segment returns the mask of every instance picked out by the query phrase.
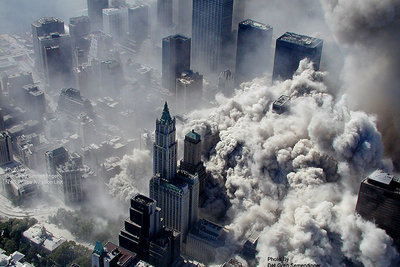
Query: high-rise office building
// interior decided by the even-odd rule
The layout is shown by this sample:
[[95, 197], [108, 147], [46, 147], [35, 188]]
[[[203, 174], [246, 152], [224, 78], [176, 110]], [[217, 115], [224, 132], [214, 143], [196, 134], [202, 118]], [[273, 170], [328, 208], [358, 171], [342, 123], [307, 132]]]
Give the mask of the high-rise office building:
[[271, 26], [257, 22], [250, 19], [248, 19], [239, 23], [238, 37], [237, 42], [236, 64], [235, 81], [236, 85], [260, 76], [267, 71], [272, 62], [271, 57], [271, 50], [272, 34], [273, 30]]
[[113, 40], [117, 41], [122, 39], [125, 35], [124, 28], [124, 9], [114, 8], [106, 8], [108, 9], [103, 9], [103, 26], [104, 32], [112, 36]]
[[91, 28], [92, 31], [94, 31], [102, 29], [103, 25], [103, 20], [102, 9], [105, 9], [109, 7], [109, 5], [108, 0], [87, 0], [88, 15], [90, 20]]
[[4, 132], [0, 132], [0, 165], [3, 165], [9, 163], [13, 161], [13, 154], [11, 144], [11, 137], [7, 134], [9, 133], [2, 131]]
[[145, 196], [139, 194], [131, 198], [130, 215], [125, 221], [124, 226], [119, 235], [119, 245], [124, 248], [137, 254], [140, 259], [156, 266], [170, 266], [176, 259], [180, 257], [180, 233], [164, 227], [160, 215], [160, 208], [157, 207], [156, 201]]
[[160, 176], [168, 180], [173, 179], [175, 176], [177, 168], [177, 146], [176, 137], [175, 118], [171, 119], [168, 106], [166, 101], [165, 103], [161, 118], [156, 120], [155, 141], [153, 147], [153, 174], [160, 174]]
[[85, 47], [84, 41], [82, 37], [90, 33], [90, 21], [88, 16], [81, 16], [77, 17], [74, 17], [70, 18], [69, 23], [69, 31], [72, 41], [73, 46], [74, 48], [78, 47], [81, 49], [85, 48], [84, 45]]
[[164, 87], [170, 90], [170, 92], [175, 93], [176, 79], [180, 77], [181, 73], [185, 70], [190, 70], [190, 62], [191, 40], [190, 38], [180, 35], [172, 35], [167, 37], [163, 38], [162, 43], [162, 83]]
[[179, 33], [184, 35], [187, 36], [191, 36], [192, 24], [192, 10], [193, 6], [192, 4], [193, 0], [179, 0], [178, 3], [178, 27], [177, 29]]
[[319, 70], [323, 44], [323, 40], [294, 33], [287, 32], [276, 40], [275, 56], [274, 60], [273, 75], [273, 80], [279, 79], [291, 79], [293, 75], [297, 69], [301, 60], [307, 58], [313, 62], [314, 70]]
[[180, 161], [180, 165], [179, 169], [183, 170], [193, 175], [197, 173], [199, 180], [200, 185], [199, 189], [200, 193], [204, 190], [207, 179], [206, 169], [203, 162], [201, 160], [202, 143], [201, 136], [193, 130], [185, 135], [184, 144], [184, 158]]
[[139, 45], [148, 37], [150, 29], [149, 28], [149, 9], [147, 5], [139, 5], [137, 6], [128, 8], [128, 28], [129, 36], [132, 40], [136, 41], [137, 45]]
[[164, 224], [181, 233], [182, 237], [182, 241], [184, 241], [189, 230], [197, 220], [198, 216], [199, 186], [198, 175], [194, 176], [185, 171], [176, 171], [176, 154], [177, 144], [175, 138], [175, 117], [173, 120], [170, 115], [167, 104], [165, 104], [161, 119], [156, 121], [155, 140], [153, 154], [153, 171], [154, 175], [150, 181], [150, 197], [157, 202], [157, 206], [161, 208], [161, 215], [164, 219]]
[[234, 1], [233, 10], [233, 23], [232, 27], [234, 31], [237, 31], [238, 29], [238, 24], [242, 21], [246, 19], [246, 0], [236, 0]]
[[207, 73], [219, 71], [225, 67], [224, 64], [225, 59], [223, 56], [224, 52], [223, 50], [230, 38], [232, 25], [233, 0], [211, 0], [207, 1], [201, 0], [193, 0], [192, 25], [192, 69], [193, 69], [202, 73]]
[[72, 153], [70, 159], [66, 162], [56, 167], [56, 185], [58, 186], [59, 192], [63, 195], [63, 199], [66, 204], [74, 204], [78, 203], [82, 201], [84, 197], [83, 186], [83, 175], [85, 171], [83, 165], [81, 156], [76, 153]]
[[44, 75], [47, 85], [52, 89], [57, 89], [57, 90], [61, 87], [71, 86], [73, 82], [72, 75], [73, 60], [72, 59], [72, 48], [70, 35], [66, 34], [52, 33], [50, 35], [39, 37], [40, 56], [41, 66], [43, 67], [42, 71]]
[[159, 26], [166, 28], [168, 28], [172, 27], [173, 23], [173, 0], [157, 0], [157, 19]]
[[65, 34], [64, 23], [62, 20], [52, 17], [42, 17], [31, 24], [32, 31], [33, 49], [34, 47], [35, 61], [36, 64], [41, 70], [43, 67], [41, 60], [41, 54], [38, 37], [45, 36], [47, 36], [51, 34], [56, 32], [60, 34]]
[[400, 213], [399, 209], [400, 201], [400, 178], [393, 176], [378, 169], [361, 182], [356, 206], [356, 210], [362, 217], [375, 223], [379, 227], [383, 229], [392, 237], [397, 248], [400, 248]]
[[203, 84], [203, 76], [197, 72], [193, 72], [192, 70], [186, 70], [182, 72], [180, 77], [176, 79], [176, 92], [175, 90], [176, 107], [180, 112], [185, 113], [197, 107], [201, 104]]
[[69, 157], [69, 153], [64, 147], [60, 147], [53, 150], [45, 152], [45, 157], [47, 173], [49, 175], [55, 175], [57, 167], [63, 164], [68, 161]]
[[231, 96], [233, 92], [234, 86], [234, 76], [230, 70], [228, 69], [221, 72], [220, 73], [218, 79], [218, 90], [227, 96]]

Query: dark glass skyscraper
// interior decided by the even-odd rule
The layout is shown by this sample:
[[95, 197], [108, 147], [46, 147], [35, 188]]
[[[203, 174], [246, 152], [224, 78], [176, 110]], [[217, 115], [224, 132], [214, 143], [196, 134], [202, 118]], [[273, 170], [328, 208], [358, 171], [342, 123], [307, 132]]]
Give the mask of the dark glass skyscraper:
[[102, 14], [102, 9], [108, 8], [109, 7], [108, 0], [87, 0], [88, 15], [90, 20], [91, 26], [92, 31], [102, 29], [103, 25]]
[[163, 38], [162, 43], [162, 83], [164, 87], [175, 93], [176, 85], [176, 79], [180, 77], [181, 73], [185, 70], [190, 70], [190, 62], [191, 40], [190, 38], [180, 35], [172, 35], [167, 37]]
[[274, 64], [273, 75], [273, 79], [291, 79], [298, 67], [299, 63], [302, 59], [306, 58], [310, 59], [313, 63], [315, 70], [319, 70], [323, 44], [323, 40], [294, 33], [287, 32], [276, 40], [276, 44]]
[[224, 60], [223, 55], [224, 46], [230, 39], [232, 24], [233, 0], [193, 0], [192, 25], [192, 69], [204, 73], [216, 72], [221, 69], [222, 64]]
[[266, 71], [271, 62], [271, 51], [272, 34], [273, 30], [271, 26], [257, 22], [250, 19], [248, 19], [239, 23], [238, 38], [237, 43], [236, 66], [235, 80], [236, 86], [242, 82], [250, 80], [261, 75]]

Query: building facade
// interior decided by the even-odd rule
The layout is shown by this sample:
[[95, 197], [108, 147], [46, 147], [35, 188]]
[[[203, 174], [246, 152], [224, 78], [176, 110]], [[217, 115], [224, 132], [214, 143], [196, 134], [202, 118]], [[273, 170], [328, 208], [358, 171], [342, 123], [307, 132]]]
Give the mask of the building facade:
[[13, 155], [11, 143], [11, 138], [8, 133], [3, 131], [4, 132], [0, 132], [0, 165], [4, 165], [13, 161]]
[[271, 47], [273, 30], [271, 26], [248, 19], [239, 23], [237, 46], [236, 61], [235, 84], [238, 85], [244, 81], [248, 81], [256, 77], [258, 77], [268, 70], [268, 68], [272, 62], [271, 57]]
[[94, 31], [102, 29], [103, 24], [102, 9], [105, 9], [109, 7], [109, 1], [107, 0], [87, 0], [88, 15], [90, 20], [91, 26], [91, 30]]
[[192, 70], [186, 70], [181, 73], [180, 77], [176, 79], [176, 89], [175, 93], [176, 105], [175, 105], [180, 112], [185, 113], [189, 111], [194, 109], [200, 105], [201, 105], [201, 101], [203, 96], [203, 76], [197, 72], [193, 72]]
[[223, 68], [224, 59], [223, 56], [224, 52], [223, 50], [231, 35], [233, 6], [233, 0], [211, 0], [207, 1], [201, 0], [193, 0], [192, 25], [192, 69], [193, 69], [202, 73], [207, 73], [219, 71]]
[[150, 31], [149, 26], [149, 7], [146, 5], [139, 5], [137, 6], [128, 8], [128, 30], [130, 39], [134, 40], [138, 46], [139, 45], [148, 37]]
[[307, 58], [312, 62], [315, 70], [319, 70], [322, 51], [323, 44], [323, 40], [307, 36], [294, 33], [287, 32], [276, 40], [275, 56], [274, 60], [273, 75], [273, 80], [280, 79], [284, 80], [287, 79], [291, 79], [293, 75], [296, 71], [298, 67], [301, 60]]
[[175, 93], [176, 79], [180, 77], [182, 72], [190, 69], [190, 63], [191, 39], [187, 37], [180, 35], [173, 35], [163, 38], [162, 43], [162, 86], [170, 90], [170, 92]]

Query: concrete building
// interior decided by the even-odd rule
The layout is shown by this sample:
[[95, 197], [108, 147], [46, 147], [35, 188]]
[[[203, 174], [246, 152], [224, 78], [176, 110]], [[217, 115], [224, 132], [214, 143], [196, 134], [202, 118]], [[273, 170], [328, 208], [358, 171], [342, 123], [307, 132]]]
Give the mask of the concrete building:
[[297, 69], [301, 60], [307, 58], [313, 62], [314, 70], [319, 70], [323, 44], [323, 40], [307, 36], [294, 33], [287, 32], [276, 40], [275, 56], [274, 60], [273, 75], [273, 80], [280, 79], [284, 80], [287, 79], [291, 79], [293, 75]]
[[96, 242], [94, 249], [92, 253], [92, 267], [131, 267], [136, 266], [138, 259], [136, 254], [121, 247], [111, 242], [109, 242], [103, 247], [100, 242]]
[[256, 248], [257, 248], [258, 241], [260, 233], [260, 232], [255, 231], [257, 232], [253, 232], [247, 240], [246, 240], [244, 244], [241, 252], [243, 256], [250, 260], [255, 259], [257, 252]]
[[100, 84], [102, 88], [102, 94], [107, 96], [112, 95], [118, 95], [122, 87], [125, 83], [123, 69], [119, 61], [114, 59], [103, 61], [100, 64]]
[[88, 16], [81, 16], [77, 17], [74, 17], [70, 18], [69, 23], [69, 33], [71, 37], [72, 43], [73, 48], [85, 49], [86, 47], [85, 42], [83, 38], [85, 36], [91, 32], [90, 21]]
[[8, 92], [10, 97], [14, 99], [17, 103], [21, 103], [23, 100], [23, 89], [22, 91], [23, 86], [30, 84], [33, 84], [32, 72], [21, 72], [19, 73], [18, 73], [7, 75], [3, 78], [3, 84], [5, 85], [3, 90]]
[[385, 230], [387, 234], [393, 238], [394, 243], [399, 250], [400, 246], [400, 212], [398, 208], [400, 204], [400, 179], [397, 177], [384, 172], [380, 170], [376, 170], [361, 182], [356, 207], [356, 212], [360, 214], [364, 218], [373, 222], [379, 227]]
[[97, 31], [85, 37], [90, 43], [89, 54], [89, 63], [92, 63], [93, 60], [102, 61], [108, 60], [113, 58], [113, 40], [111, 35], [103, 32], [101, 31]]
[[251, 80], [256, 77], [261, 77], [269, 68], [270, 64], [272, 64], [272, 53], [271, 49], [273, 30], [271, 26], [249, 19], [239, 22], [239, 26], [237, 42], [236, 63], [235, 80], [236, 86], [243, 82]]
[[114, 41], [118, 41], [122, 40], [125, 36], [124, 15], [124, 9], [116, 8], [106, 8], [108, 9], [103, 9], [103, 28], [105, 33], [111, 35]]
[[33, 46], [36, 66], [40, 68], [40, 69], [44, 69], [42, 64], [40, 55], [41, 55], [40, 47], [38, 38], [42, 36], [47, 36], [51, 34], [56, 32], [60, 34], [65, 34], [64, 23], [62, 20], [52, 17], [43, 17], [31, 23], [32, 34]]
[[131, 199], [130, 216], [125, 220], [125, 224], [119, 236], [119, 245], [124, 248], [137, 254], [139, 258], [155, 266], [169, 266], [180, 257], [180, 234], [167, 228], [163, 227], [160, 215], [160, 208], [156, 207], [156, 201], [142, 195], [136, 195]]
[[225, 242], [227, 237], [228, 230], [223, 227], [204, 219], [202, 219], [194, 226], [190, 232], [187, 237], [187, 241], [185, 253], [191, 257], [203, 263], [211, 263], [215, 261], [216, 256], [222, 256], [217, 254], [217, 249], [225, 246]]
[[153, 176], [150, 182], [149, 190], [150, 198], [154, 199], [161, 210], [161, 215], [164, 219], [165, 226], [169, 227], [181, 233], [183, 242], [185, 242], [186, 235], [197, 220], [198, 216], [199, 186], [198, 175], [193, 176], [184, 171], [176, 171], [177, 159], [177, 143], [175, 139], [175, 118], [171, 119], [167, 103], [165, 103], [161, 119], [156, 121], [155, 140], [153, 151]]
[[0, 166], [3, 165], [7, 164], [13, 161], [13, 155], [11, 143], [11, 138], [9, 134], [8, 133], [3, 131], [4, 132], [0, 132]]
[[290, 97], [286, 95], [281, 95], [280, 97], [273, 102], [272, 109], [279, 114], [280, 114], [289, 110], [289, 107]]
[[162, 83], [163, 87], [169, 89], [171, 93], [175, 93], [176, 79], [180, 77], [182, 72], [190, 69], [190, 62], [191, 40], [190, 38], [176, 34], [178, 35], [173, 35], [163, 38], [162, 43]]
[[184, 146], [184, 158], [180, 162], [179, 169], [187, 172], [193, 175], [197, 174], [199, 181], [199, 193], [203, 192], [207, 181], [207, 177], [206, 169], [203, 162], [201, 160], [202, 143], [201, 136], [193, 130], [185, 135]]
[[22, 87], [23, 95], [24, 96], [23, 103], [29, 113], [28, 115], [31, 119], [35, 119], [39, 121], [43, 120], [43, 116], [46, 111], [46, 104], [45, 95], [43, 91], [39, 89], [37, 85], [33, 84], [27, 84]]
[[14, 147], [19, 157], [22, 161], [24, 165], [25, 165], [31, 169], [35, 169], [43, 165], [45, 161], [43, 156], [50, 146], [49, 142], [42, 136], [38, 135], [35, 133], [30, 133], [32, 134], [17, 136], [16, 139]]
[[180, 77], [176, 79], [176, 92], [175, 90], [176, 107], [180, 112], [185, 113], [196, 108], [202, 103], [203, 91], [203, 76], [197, 72], [193, 72], [192, 70], [186, 70], [181, 73]]
[[68, 151], [62, 146], [50, 151], [45, 152], [45, 157], [47, 173], [49, 175], [56, 175], [56, 171], [57, 167], [63, 164], [68, 161], [69, 157]]
[[88, 15], [90, 20], [91, 28], [92, 31], [96, 31], [102, 29], [103, 25], [103, 15], [102, 10], [108, 8], [109, 6], [109, 1], [107, 0], [87, 0]]
[[17, 251], [16, 251], [9, 255], [6, 255], [6, 251], [0, 248], [0, 266], [5, 267], [33, 267], [35, 266], [29, 263], [24, 260], [25, 255]]
[[81, 96], [79, 90], [74, 88], [63, 88], [61, 91], [58, 101], [58, 103], [57, 110], [58, 110], [74, 117], [75, 117], [79, 114], [85, 111], [84, 106], [84, 100]]
[[149, 35], [150, 30], [149, 25], [149, 7], [146, 5], [140, 5], [128, 8], [128, 28], [129, 36], [131, 40], [135, 41], [137, 46], [140, 46], [141, 44]]
[[192, 69], [193, 69], [202, 73], [218, 72], [224, 69], [224, 48], [230, 38], [232, 26], [233, 0], [215, 0], [211, 1], [193, 0], [192, 35]]
[[0, 170], [1, 189], [6, 196], [16, 204], [26, 203], [36, 197], [40, 194], [40, 188], [37, 181], [29, 170], [18, 164], [14, 164], [7, 167], [3, 166]]
[[64, 202], [67, 204], [76, 204], [80, 202], [84, 199], [83, 184], [83, 176], [85, 169], [83, 168], [82, 159], [80, 156], [75, 153], [77, 155], [71, 155], [70, 160], [60, 165], [56, 169], [56, 184], [60, 193], [62, 194]]
[[51, 232], [47, 231], [45, 227], [43, 225], [37, 224], [22, 233], [23, 238], [27, 241], [32, 245], [39, 248], [44, 250], [46, 253], [50, 253], [60, 246], [60, 245], [66, 241], [64, 238], [58, 238], [54, 236]]

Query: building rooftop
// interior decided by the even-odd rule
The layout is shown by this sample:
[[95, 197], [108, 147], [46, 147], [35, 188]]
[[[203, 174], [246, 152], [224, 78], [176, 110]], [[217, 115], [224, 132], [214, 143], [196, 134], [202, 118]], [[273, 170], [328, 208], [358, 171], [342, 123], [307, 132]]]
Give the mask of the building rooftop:
[[35, 27], [39, 27], [46, 24], [55, 23], [63, 23], [63, 21], [57, 18], [53, 17], [43, 17], [41, 18], [40, 18], [32, 23], [32, 25], [37, 26]]
[[268, 30], [273, 28], [269, 25], [255, 21], [251, 19], [247, 19], [243, 21], [238, 24], [245, 25], [247, 25], [252, 27], [264, 30]]
[[384, 172], [381, 170], [377, 170], [375, 171], [367, 177], [367, 178], [372, 180], [383, 184], [388, 185], [391, 183], [394, 178], [394, 176]]
[[280, 40], [290, 43], [303, 46], [312, 48], [317, 46], [318, 45], [323, 42], [321, 39], [319, 39], [307, 36], [289, 32], [287, 32], [277, 39]]
[[89, 17], [87, 16], [77, 16], [79, 17], [74, 17], [70, 18], [69, 23], [72, 24], [87, 23], [89, 22]]
[[190, 38], [180, 34], [176, 34], [168, 36], [162, 39], [168, 41], [171, 39], [179, 39], [185, 41], [190, 40]]
[[52, 233], [48, 232], [44, 226], [39, 224], [36, 224], [24, 232], [23, 231], [23, 236], [35, 244], [42, 247], [48, 251], [50, 251], [50, 252], [54, 250], [67, 240], [63, 239], [65, 238], [58, 238], [54, 237]]
[[50, 154], [50, 156], [55, 157], [62, 154], [68, 153], [68, 151], [62, 146], [60, 147], [50, 151], [48, 151], [48, 154]]
[[137, 194], [137, 195], [133, 197], [133, 200], [144, 205], [149, 206], [155, 203], [155, 201], [154, 200], [147, 197], [141, 194]]
[[196, 141], [199, 140], [200, 140], [201, 136], [197, 133], [194, 131], [194, 128], [193, 130], [186, 134], [185, 137], [187, 137]]
[[172, 119], [170, 115], [168, 106], [167, 102], [165, 102], [164, 107], [160, 121], [160, 123], [165, 124], [169, 123], [168, 124], [172, 122]]

